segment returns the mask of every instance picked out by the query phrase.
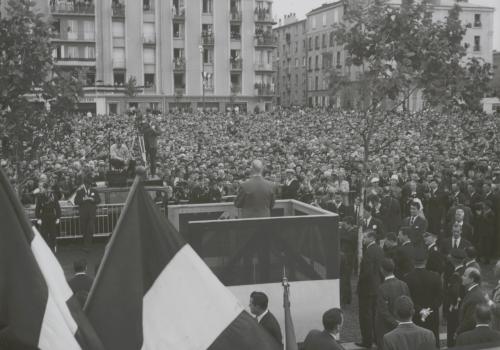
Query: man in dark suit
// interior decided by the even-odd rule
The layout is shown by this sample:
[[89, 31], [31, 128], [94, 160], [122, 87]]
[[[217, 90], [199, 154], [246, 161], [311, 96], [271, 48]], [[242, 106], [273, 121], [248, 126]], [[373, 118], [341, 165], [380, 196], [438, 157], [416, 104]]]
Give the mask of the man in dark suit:
[[459, 322], [458, 310], [460, 301], [463, 295], [462, 290], [463, 259], [465, 258], [465, 251], [454, 247], [451, 251], [445, 266], [445, 271], [443, 276], [444, 284], [443, 317], [446, 317], [447, 322], [447, 345], [449, 348], [455, 346], [455, 338], [456, 332]]
[[340, 330], [343, 323], [343, 318], [342, 311], [336, 307], [327, 311], [323, 314], [322, 321], [324, 327], [324, 331], [315, 330], [311, 330], [306, 337], [303, 344], [302, 350], [345, 350], [338, 342]]
[[440, 235], [441, 231], [441, 223], [445, 214], [446, 206], [445, 194], [443, 192], [439, 187], [438, 182], [434, 179], [429, 183], [430, 191], [426, 196], [424, 212], [426, 217], [428, 221], [428, 231], [436, 235]]
[[76, 260], [73, 264], [75, 274], [68, 282], [69, 285], [80, 304], [83, 307], [86, 301], [89, 292], [93, 283], [93, 278], [87, 275], [86, 271], [87, 269], [87, 263], [85, 259], [79, 259], [81, 260]]
[[241, 184], [238, 194], [234, 202], [235, 206], [241, 209], [241, 218], [270, 217], [272, 208], [273, 208], [275, 202], [274, 187], [272, 183], [264, 179], [262, 175], [263, 171], [263, 163], [259, 160], [254, 160], [252, 163], [252, 174], [251, 178]]
[[409, 296], [410, 292], [407, 284], [394, 276], [394, 264], [392, 260], [386, 258], [383, 261], [381, 270], [385, 280], [380, 285], [377, 292], [377, 299], [376, 316], [375, 329], [378, 349], [383, 350], [383, 336], [387, 333], [396, 328], [398, 324], [394, 311], [394, 305], [395, 301], [399, 296], [404, 295]]
[[443, 297], [443, 291], [441, 279], [439, 274], [432, 271], [426, 270], [426, 251], [423, 249], [417, 251], [415, 255], [415, 269], [406, 275], [406, 281], [410, 291], [410, 294], [415, 306], [415, 314], [412, 321], [417, 325], [432, 331], [436, 339], [436, 346], [439, 346], [439, 309], [442, 303]]
[[363, 231], [372, 230], [376, 233], [376, 237], [377, 241], [379, 241], [385, 238], [385, 229], [384, 229], [382, 221], [372, 216], [372, 208], [368, 206], [365, 206], [364, 209], [363, 214], [363, 218], [364, 218], [362, 222], [363, 227]]
[[414, 250], [415, 248], [411, 241], [409, 237], [411, 229], [408, 227], [403, 227], [399, 230], [398, 237], [398, 241], [399, 245], [395, 252], [394, 261], [396, 267], [395, 272], [397, 278], [404, 280], [407, 274], [414, 269]]
[[476, 325], [474, 329], [469, 331], [464, 332], [457, 336], [456, 346], [475, 345], [499, 345], [500, 341], [500, 332], [492, 330], [490, 327], [491, 317], [491, 312], [489, 306], [485, 305], [477, 305], [475, 309], [475, 315]]
[[79, 206], [80, 224], [80, 229], [83, 236], [84, 250], [88, 252], [91, 248], [93, 235], [94, 235], [97, 206], [100, 202], [100, 197], [96, 190], [92, 186], [92, 179], [90, 175], [84, 176], [83, 184], [77, 191], [75, 197], [75, 204]]
[[298, 193], [300, 185], [300, 184], [296, 177], [295, 172], [293, 169], [287, 169], [286, 172], [286, 177], [285, 182], [282, 187], [282, 198], [285, 199], [298, 199]]
[[334, 200], [330, 205], [330, 206], [329, 210], [339, 215], [339, 220], [342, 221], [346, 216], [348, 212], [348, 209], [343, 202], [342, 195], [340, 192], [336, 192], [334, 196]]
[[395, 313], [399, 323], [395, 329], [385, 335], [383, 339], [383, 346], [385, 350], [434, 350], [436, 341], [433, 333], [429, 330], [416, 325], [412, 321], [414, 313], [414, 306], [410, 297], [406, 296], [400, 296], [395, 302]]
[[461, 230], [461, 225], [454, 225], [452, 229], [452, 237], [445, 238], [442, 242], [441, 249], [444, 255], [449, 255], [452, 249], [460, 249], [464, 251], [468, 247], [472, 244], [466, 239], [462, 237]]
[[456, 226], [460, 226], [461, 230], [461, 234], [465, 239], [474, 244], [475, 242], [473, 235], [473, 229], [471, 225], [467, 222], [464, 221], [464, 210], [462, 209], [457, 209], [455, 213], [455, 221], [449, 225], [447, 237], [449, 237], [452, 235], [453, 227]]
[[411, 228], [410, 238], [411, 242], [415, 245], [423, 245], [423, 233], [426, 232], [428, 224], [426, 219], [420, 215], [421, 208], [420, 203], [416, 201], [412, 201], [409, 205], [410, 211], [410, 216], [405, 218], [402, 223], [402, 226], [406, 226]]
[[367, 348], [371, 348], [374, 338], [374, 328], [376, 304], [377, 292], [379, 286], [381, 282], [381, 275], [380, 268], [384, 254], [381, 248], [376, 242], [376, 234], [374, 230], [369, 230], [364, 233], [363, 238], [364, 251], [360, 264], [360, 270], [358, 282], [359, 312], [359, 321], [362, 341], [356, 345]]
[[383, 196], [380, 202], [380, 218], [382, 221], [387, 232], [397, 232], [397, 231], [401, 224], [401, 209], [399, 201], [394, 198], [391, 194], [392, 194], [390, 187], [386, 186], [384, 189]]
[[445, 266], [445, 257], [438, 248], [436, 235], [430, 232], [426, 232], [423, 236], [424, 238], [424, 242], [426, 246], [427, 250], [427, 262], [425, 268], [430, 271], [433, 271], [441, 275], [443, 274]]
[[282, 347], [283, 346], [281, 329], [278, 322], [275, 317], [268, 309], [268, 298], [266, 294], [262, 292], [253, 291], [250, 296], [250, 304], [249, 302], [250, 312], [255, 316], [257, 321]]
[[470, 330], [473, 330], [476, 325], [474, 314], [476, 306], [480, 304], [487, 303], [486, 297], [484, 292], [480, 286], [481, 280], [481, 276], [480, 271], [471, 267], [466, 269], [462, 277], [462, 283], [466, 289], [465, 296], [460, 304], [459, 313], [459, 325], [456, 331], [457, 335]]

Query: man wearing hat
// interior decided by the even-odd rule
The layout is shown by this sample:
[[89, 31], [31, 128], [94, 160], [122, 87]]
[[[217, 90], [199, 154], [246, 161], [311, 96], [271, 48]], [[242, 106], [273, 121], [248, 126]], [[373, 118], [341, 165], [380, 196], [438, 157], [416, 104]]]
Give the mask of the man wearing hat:
[[286, 169], [286, 178], [284, 183], [282, 187], [282, 198], [285, 199], [298, 199], [298, 192], [300, 185], [300, 184], [296, 177], [295, 172], [293, 169]]
[[441, 279], [439, 274], [435, 272], [426, 269], [427, 251], [422, 247], [415, 250], [414, 259], [415, 269], [407, 274], [405, 279], [410, 291], [410, 295], [415, 305], [415, 313], [413, 319], [415, 324], [432, 331], [436, 338], [436, 346], [439, 347], [439, 309], [443, 300], [443, 291]]

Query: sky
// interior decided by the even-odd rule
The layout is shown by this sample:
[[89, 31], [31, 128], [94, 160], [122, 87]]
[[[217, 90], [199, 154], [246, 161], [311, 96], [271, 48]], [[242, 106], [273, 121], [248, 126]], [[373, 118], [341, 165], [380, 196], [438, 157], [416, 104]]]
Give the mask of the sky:
[[[319, 0], [274, 0], [273, 9], [274, 14], [278, 16], [281, 20], [285, 14], [295, 13], [299, 19], [305, 18], [305, 14], [314, 8], [318, 7], [325, 3], [335, 1]], [[494, 17], [494, 29], [493, 48], [498, 51], [500, 51], [500, 0], [469, 0], [470, 3], [491, 7], [495, 7], [496, 9]]]

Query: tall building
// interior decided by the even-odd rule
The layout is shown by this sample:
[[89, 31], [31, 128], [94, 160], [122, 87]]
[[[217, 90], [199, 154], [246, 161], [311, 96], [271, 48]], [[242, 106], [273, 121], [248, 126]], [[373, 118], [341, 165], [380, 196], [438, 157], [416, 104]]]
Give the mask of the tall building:
[[[275, 90], [274, 52], [277, 44], [272, 32], [273, 20], [271, 0], [37, 0], [45, 5], [57, 37], [55, 41], [58, 45], [54, 55], [57, 65], [82, 68], [87, 82], [84, 98], [81, 103], [82, 109], [103, 113], [120, 113], [131, 107], [166, 111], [176, 108], [221, 110], [237, 104], [242, 110], [271, 109]], [[130, 78], [135, 78], [137, 89], [128, 83]]]
[[278, 41], [278, 48], [276, 52], [277, 76], [276, 83], [276, 87], [279, 92], [277, 96], [277, 103], [285, 107], [298, 106], [302, 106], [306, 104], [307, 92], [305, 88], [307, 81], [307, 35], [306, 20], [297, 20], [295, 14], [286, 15], [283, 24], [273, 30]]
[[[335, 2], [327, 3], [310, 11], [306, 16], [306, 47], [298, 54], [306, 57], [307, 65], [305, 84], [297, 84], [295, 96], [306, 95], [305, 99], [299, 100], [303, 105], [324, 107], [332, 105], [338, 106], [340, 102], [338, 98], [333, 97], [329, 85], [331, 75], [347, 75], [354, 80], [356, 76], [356, 67], [347, 68], [345, 64], [346, 54], [345, 50], [334, 41], [334, 25], [343, 21], [344, 7], [345, 1], [337, 1]], [[460, 16], [462, 23], [469, 26], [463, 40], [468, 46], [467, 57], [480, 57], [486, 62], [492, 63], [493, 57], [493, 18], [494, 8], [476, 5], [467, 1], [459, 1], [458, 3], [462, 9]], [[279, 84], [277, 94], [282, 105], [287, 106], [297, 104], [289, 101], [288, 85], [284, 83], [287, 77], [283, 74], [288, 66], [288, 61], [281, 57], [277, 62], [277, 68]], [[450, 9], [458, 2], [454, 0], [433, 0], [433, 19], [438, 20], [444, 20]], [[274, 29], [278, 36], [279, 42], [278, 53], [284, 52], [288, 47], [284, 35], [301, 22], [295, 19], [294, 23], [285, 23]], [[421, 93], [414, 93], [409, 100], [409, 108], [413, 111], [423, 104]], [[401, 4], [401, 0], [389, 0], [391, 4], [397, 6]], [[364, 1], [368, 2], [371, 0], [349, 0], [353, 1]]]

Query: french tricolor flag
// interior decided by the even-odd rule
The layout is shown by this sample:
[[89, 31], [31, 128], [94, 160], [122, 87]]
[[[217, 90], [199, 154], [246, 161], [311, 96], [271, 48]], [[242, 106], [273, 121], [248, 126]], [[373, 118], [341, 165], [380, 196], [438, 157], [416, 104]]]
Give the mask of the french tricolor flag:
[[19, 201], [2, 170], [0, 169], [0, 310], [0, 349], [16, 350], [27, 349], [54, 350], [100, 350], [104, 348], [86, 317], [67, 283], [61, 266], [39, 233], [31, 226]]
[[213, 274], [207, 266], [160, 212], [144, 189], [138, 177], [132, 187], [121, 215], [106, 251], [84, 309], [105, 347], [110, 350], [163, 350], [167, 349], [178, 350], [236, 350], [277, 350], [281, 347], [244, 309], [232, 294]]

